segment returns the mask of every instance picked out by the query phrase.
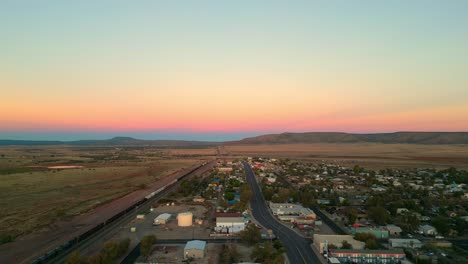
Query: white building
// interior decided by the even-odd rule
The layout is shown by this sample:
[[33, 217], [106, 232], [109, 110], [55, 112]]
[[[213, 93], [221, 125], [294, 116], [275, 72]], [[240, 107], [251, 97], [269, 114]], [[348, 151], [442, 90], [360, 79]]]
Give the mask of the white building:
[[316, 215], [314, 211], [308, 208], [303, 207], [302, 205], [286, 203], [275, 203], [271, 202], [270, 201], [269, 206], [273, 214], [273, 215], [277, 215], [280, 219], [283, 218], [282, 220], [288, 220], [290, 221], [295, 218], [300, 217], [305, 217], [313, 219], [317, 218], [316, 217]]
[[417, 248], [421, 248], [423, 245], [421, 241], [417, 239], [389, 239], [389, 245], [393, 248], [411, 248], [415, 249]]
[[402, 231], [402, 229], [398, 226], [394, 225], [390, 225], [390, 224], [385, 226], [385, 229], [389, 231], [389, 235], [392, 236], [400, 236], [400, 234]]
[[423, 233], [421, 234], [428, 235], [437, 235], [437, 231], [435, 227], [428, 225], [422, 225], [419, 227], [419, 231]]
[[154, 219], [154, 225], [165, 224], [168, 222], [171, 217], [171, 214], [167, 213], [162, 213], [164, 214], [161, 214]]
[[217, 230], [221, 230], [225, 229], [226, 230], [230, 233], [236, 233], [244, 230], [245, 226], [245, 222], [243, 217], [217, 217], [216, 220], [216, 228]]

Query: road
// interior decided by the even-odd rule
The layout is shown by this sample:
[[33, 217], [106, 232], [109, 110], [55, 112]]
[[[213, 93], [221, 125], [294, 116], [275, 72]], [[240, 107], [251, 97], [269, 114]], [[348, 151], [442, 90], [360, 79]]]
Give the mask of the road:
[[247, 162], [242, 162], [245, 170], [247, 181], [252, 189], [253, 195], [251, 202], [252, 215], [261, 225], [268, 229], [271, 229], [277, 237], [284, 245], [290, 262], [295, 264], [304, 263], [310, 264], [311, 263], [322, 263], [319, 256], [316, 255], [311, 248], [309, 241], [277, 221], [270, 212], [264, 199], [257, 182], [253, 171]]

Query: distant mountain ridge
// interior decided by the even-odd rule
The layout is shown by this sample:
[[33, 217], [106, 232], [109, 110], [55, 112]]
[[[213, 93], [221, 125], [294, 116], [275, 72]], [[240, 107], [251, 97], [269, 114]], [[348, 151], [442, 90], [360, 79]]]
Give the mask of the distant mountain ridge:
[[104, 140], [87, 140], [65, 141], [53, 141], [37, 140], [39, 141], [31, 140], [0, 140], [0, 146], [11, 146], [15, 145], [24, 146], [56, 145], [88, 146], [96, 145], [99, 146], [115, 146], [134, 145], [143, 146], [147, 145], [156, 146], [171, 146], [175, 147], [192, 146], [207, 146], [219, 144], [216, 142], [193, 141], [179, 140], [145, 140], [137, 139], [130, 137], [115, 137], [110, 139]]
[[468, 132], [406, 132], [384, 133], [361, 134], [338, 132], [314, 132], [296, 133], [287, 132], [279, 134], [270, 134], [247, 138], [237, 141], [215, 142], [178, 140], [143, 140], [130, 137], [116, 137], [105, 140], [81, 140], [71, 141], [17, 140], [0, 140], [0, 146], [10, 146], [15, 145], [28, 146], [51, 145], [94, 146], [127, 146], [131, 145], [136, 146], [155, 146], [178, 147], [193, 147], [212, 146], [222, 144], [228, 145], [243, 144], [283, 144], [306, 143], [374, 143], [401, 144], [468, 144]]
[[361, 142], [374, 143], [401, 144], [468, 144], [468, 132], [406, 132], [384, 133], [362, 134], [335, 132], [315, 132], [295, 133], [285, 132], [287, 133], [262, 135], [260, 136], [247, 138], [237, 141], [226, 142], [226, 144], [282, 144], [305, 143], [357, 143]]

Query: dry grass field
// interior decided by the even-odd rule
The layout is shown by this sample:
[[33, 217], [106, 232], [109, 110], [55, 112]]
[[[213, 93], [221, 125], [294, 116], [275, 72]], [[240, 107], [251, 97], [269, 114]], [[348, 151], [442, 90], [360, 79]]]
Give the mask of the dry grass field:
[[[47, 226], [56, 221], [73, 217], [138, 189], [142, 189], [161, 178], [178, 170], [190, 167], [212, 158], [216, 150], [184, 150], [180, 149], [174, 150], [151, 148], [138, 148], [64, 147], [0, 147], [0, 215], [0, 235], [7, 235], [18, 236]], [[77, 165], [83, 168], [69, 169], [50, 169], [46, 167], [58, 165]]]
[[343, 143], [339, 144], [327, 143], [318, 143], [316, 144], [295, 144], [241, 145], [229, 145], [225, 146], [226, 151], [235, 156], [261, 156], [316, 161], [320, 161], [324, 160], [333, 162], [344, 165], [349, 165], [358, 164], [377, 169], [389, 167], [397, 168], [428, 167], [442, 168], [452, 166], [460, 168], [468, 169], [468, 145], [432, 145], [398, 144], [360, 143]]

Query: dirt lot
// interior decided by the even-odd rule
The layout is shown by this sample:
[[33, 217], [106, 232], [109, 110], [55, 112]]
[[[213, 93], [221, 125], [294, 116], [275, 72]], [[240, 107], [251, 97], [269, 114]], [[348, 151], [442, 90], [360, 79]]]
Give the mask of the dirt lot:
[[[127, 225], [124, 232], [128, 232], [131, 238], [135, 237], [140, 241], [145, 235], [152, 234], [156, 235], [157, 239], [205, 239], [209, 238], [211, 228], [205, 220], [202, 225], [195, 224], [191, 227], [178, 227], [176, 218], [178, 213], [187, 212], [193, 212], [193, 220], [200, 218], [206, 218], [207, 210], [206, 208], [200, 205], [176, 205], [174, 206], [161, 206], [146, 214], [144, 220], [135, 219]], [[163, 213], [168, 213], [172, 215], [170, 221], [166, 224], [162, 224], [158, 226], [153, 226], [153, 222], [156, 217]], [[136, 227], [136, 233], [130, 233], [130, 227]]]
[[452, 166], [460, 168], [468, 169], [468, 145], [433, 145], [399, 144], [355, 143], [341, 144], [321, 143], [319, 144], [305, 144], [251, 145], [242, 145], [224, 146], [230, 155], [241, 156], [262, 156], [317, 161], [325, 160], [335, 162], [344, 165], [352, 165], [359, 164], [366, 167], [377, 169], [392, 167], [404, 168], [413, 167], [429, 167], [444, 168]]
[[[210, 156], [197, 156], [179, 157], [171, 156], [171, 150], [162, 150], [151, 148], [134, 148], [130, 149], [94, 147], [51, 147], [0, 147], [0, 209], [0, 235], [10, 235], [14, 236], [23, 235], [47, 226], [58, 220], [65, 219], [75, 216], [136, 190], [143, 189], [167, 175], [181, 169], [189, 167], [200, 163]], [[74, 166], [81, 167], [66, 169], [49, 169], [58, 166]], [[214, 149], [198, 151], [206, 154], [214, 153]], [[185, 150], [176, 150], [180, 155]], [[188, 154], [193, 154], [194, 150]]]

